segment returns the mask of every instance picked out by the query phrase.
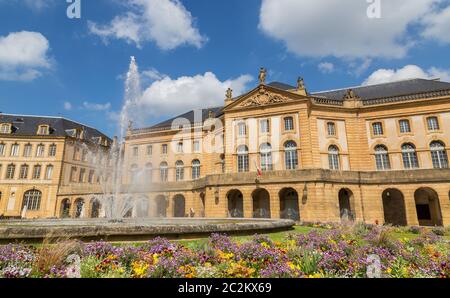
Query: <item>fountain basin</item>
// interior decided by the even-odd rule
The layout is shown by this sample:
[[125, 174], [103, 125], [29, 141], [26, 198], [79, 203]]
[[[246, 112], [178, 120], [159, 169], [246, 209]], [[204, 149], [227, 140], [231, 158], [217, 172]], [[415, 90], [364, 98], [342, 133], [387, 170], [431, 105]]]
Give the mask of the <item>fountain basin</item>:
[[100, 240], [109, 241], [145, 241], [159, 236], [171, 239], [186, 239], [207, 236], [212, 233], [224, 233], [232, 235], [248, 235], [256, 233], [264, 233], [291, 230], [295, 221], [284, 219], [247, 219], [225, 218], [212, 219], [194, 218], [128, 218], [118, 222], [111, 222], [106, 219], [54, 219], [20, 220], [0, 221], [0, 244], [16, 242], [38, 243], [45, 239], [71, 238], [86, 241]]

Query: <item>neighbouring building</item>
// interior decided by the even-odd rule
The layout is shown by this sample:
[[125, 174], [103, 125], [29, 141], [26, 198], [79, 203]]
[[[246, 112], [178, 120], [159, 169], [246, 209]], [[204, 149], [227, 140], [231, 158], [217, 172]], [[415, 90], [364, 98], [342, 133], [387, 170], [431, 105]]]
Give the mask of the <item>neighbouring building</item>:
[[[450, 84], [436, 80], [414, 79], [382, 84], [311, 93], [306, 90], [303, 79], [299, 79], [296, 87], [277, 82], [266, 84], [265, 79], [266, 70], [262, 69], [259, 78], [260, 83], [253, 90], [233, 99], [232, 90], [228, 90], [223, 106], [192, 111], [148, 128], [128, 129], [125, 145], [125, 181], [134, 196], [146, 197], [150, 201], [149, 215], [175, 217], [195, 216], [200, 217], [290, 218], [310, 222], [336, 222], [343, 219], [393, 225], [450, 225], [450, 172], [448, 158], [450, 147]], [[8, 195], [3, 195], [2, 210], [7, 209]]]
[[97, 203], [92, 201], [93, 195], [100, 193], [99, 178], [95, 170], [99, 164], [107, 163], [107, 153], [112, 141], [108, 137], [95, 129], [79, 123], [60, 117], [49, 117], [3, 114], [0, 114], [0, 217], [7, 218], [39, 218], [99, 216], [99, 207]]

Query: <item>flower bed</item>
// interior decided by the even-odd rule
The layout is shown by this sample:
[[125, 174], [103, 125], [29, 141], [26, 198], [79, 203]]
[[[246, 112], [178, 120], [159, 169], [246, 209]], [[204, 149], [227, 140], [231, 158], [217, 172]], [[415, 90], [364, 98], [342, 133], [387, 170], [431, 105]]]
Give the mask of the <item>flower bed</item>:
[[330, 226], [312, 231], [307, 234], [289, 234], [284, 241], [277, 242], [264, 235], [255, 235], [251, 240], [241, 243], [225, 235], [212, 234], [208, 241], [194, 242], [184, 245], [161, 238], [157, 238], [144, 244], [117, 246], [104, 242], [94, 242], [86, 244], [74, 241], [63, 241], [56, 243], [48, 243], [38, 247], [31, 246], [11, 245], [0, 247], [0, 277], [11, 278], [24, 278], [28, 277], [49, 278], [79, 277], [94, 278], [149, 278], [168, 277], [207, 278], [211, 277], [254, 278], [264, 277], [275, 278], [344, 277], [364, 277], [371, 276], [395, 278], [420, 277], [450, 277], [450, 245], [443, 237], [423, 228], [415, 239], [396, 239], [391, 236], [393, 228], [356, 225], [352, 227], [334, 227]]

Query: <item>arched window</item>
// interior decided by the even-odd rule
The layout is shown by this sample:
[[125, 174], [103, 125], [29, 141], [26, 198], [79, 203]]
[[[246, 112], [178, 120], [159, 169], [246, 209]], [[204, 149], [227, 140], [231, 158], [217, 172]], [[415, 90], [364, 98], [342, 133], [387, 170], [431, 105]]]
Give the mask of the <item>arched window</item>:
[[435, 168], [448, 168], [448, 158], [444, 143], [443, 143], [439, 141], [435, 141], [430, 144], [431, 156], [434, 169]]
[[339, 150], [337, 146], [333, 145], [332, 145], [328, 148], [328, 152], [329, 168], [332, 170], [338, 170], [340, 169]]
[[136, 182], [137, 180], [138, 166], [136, 164], [132, 164], [134, 165], [131, 165], [130, 172], [130, 183], [132, 184]]
[[406, 169], [410, 169], [419, 168], [418, 159], [416, 149], [414, 145], [409, 143], [407, 143], [402, 145], [401, 150], [402, 148], [402, 157], [405, 170]]
[[166, 162], [162, 162], [160, 165], [160, 178], [161, 182], [167, 182], [168, 180], [168, 164]]
[[238, 158], [238, 172], [248, 172], [249, 170], [249, 156], [248, 147], [244, 145], [240, 145], [237, 150]]
[[270, 144], [269, 143], [265, 143], [260, 146], [260, 150], [261, 170], [264, 171], [269, 171], [273, 170], [272, 155], [272, 148]]
[[180, 181], [184, 180], [184, 164], [181, 160], [177, 161], [175, 165], [176, 167], [176, 181]]
[[37, 147], [36, 153], [36, 157], [42, 157], [44, 156], [45, 146], [43, 144], [39, 144]]
[[152, 181], [152, 177], [153, 169], [152, 163], [147, 163], [145, 169], [145, 178], [150, 182]]
[[192, 161], [192, 179], [195, 180], [200, 178], [200, 165], [201, 165], [200, 161], [196, 159]]
[[379, 145], [375, 147], [375, 158], [377, 170], [388, 170], [391, 168], [390, 163], [388, 152], [388, 150], [385, 146], [381, 145]]
[[26, 192], [25, 191], [22, 207], [22, 211], [25, 207], [26, 209], [27, 210], [31, 210], [35, 211], [40, 209], [40, 206], [42, 194], [39, 190], [30, 190]]
[[42, 169], [41, 165], [35, 165], [33, 169], [33, 174], [32, 178], [35, 179], [40, 179], [41, 175], [41, 169]]
[[30, 144], [26, 144], [24, 148], [23, 156], [26, 157], [30, 157], [32, 154], [32, 145]]
[[293, 141], [289, 141], [284, 144], [285, 151], [285, 166], [287, 170], [291, 170], [296, 169], [298, 165], [298, 161], [297, 146], [295, 142]]

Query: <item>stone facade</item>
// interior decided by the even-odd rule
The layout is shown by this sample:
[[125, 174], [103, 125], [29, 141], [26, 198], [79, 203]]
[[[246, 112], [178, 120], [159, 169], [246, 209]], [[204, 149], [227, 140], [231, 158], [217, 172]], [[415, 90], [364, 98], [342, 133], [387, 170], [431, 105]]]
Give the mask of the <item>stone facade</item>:
[[[108, 137], [93, 129], [63, 118], [0, 114], [0, 216], [8, 218], [38, 218], [75, 217], [88, 216], [91, 211], [90, 199], [96, 194], [101, 193], [96, 170], [99, 160], [95, 161], [92, 159], [106, 157], [111, 141]], [[68, 202], [64, 209], [61, 202]], [[47, 128], [40, 132], [40, 126]], [[103, 158], [103, 162], [108, 162]]]
[[136, 196], [145, 195], [151, 202], [150, 215], [205, 217], [249, 217], [291, 218], [303, 221], [337, 222], [344, 219], [373, 223], [401, 225], [450, 225], [450, 170], [448, 164], [450, 145], [450, 84], [427, 80], [414, 80], [390, 84], [308, 94], [302, 81], [297, 88], [278, 83], [267, 84], [263, 81], [251, 91], [232, 100], [229, 89], [223, 107], [194, 111], [185, 119], [176, 118], [154, 127], [128, 130], [125, 146], [125, 184], [131, 185]]

